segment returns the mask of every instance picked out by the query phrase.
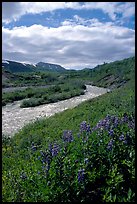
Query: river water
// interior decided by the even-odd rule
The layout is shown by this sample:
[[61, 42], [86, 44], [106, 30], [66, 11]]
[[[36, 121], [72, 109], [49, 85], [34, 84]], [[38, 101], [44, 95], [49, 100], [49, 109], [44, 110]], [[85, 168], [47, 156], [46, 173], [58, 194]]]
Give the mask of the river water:
[[36, 120], [37, 119], [43, 117], [49, 117], [55, 114], [56, 113], [61, 112], [67, 109], [73, 108], [80, 104], [82, 102], [96, 97], [100, 95], [104, 94], [110, 90], [108, 89], [102, 88], [94, 86], [88, 85], [86, 85], [86, 91], [84, 95], [82, 95], [65, 100], [54, 103], [42, 105], [36, 107], [20, 108], [20, 103], [21, 105], [22, 100], [18, 101], [16, 101], [3, 107], [2, 108], [2, 134], [12, 136], [21, 129], [24, 125]]

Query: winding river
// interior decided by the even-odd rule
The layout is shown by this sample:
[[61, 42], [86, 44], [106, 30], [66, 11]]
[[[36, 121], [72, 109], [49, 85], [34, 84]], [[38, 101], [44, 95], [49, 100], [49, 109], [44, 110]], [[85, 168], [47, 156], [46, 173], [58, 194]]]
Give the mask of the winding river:
[[96, 97], [100, 95], [104, 94], [110, 90], [108, 89], [102, 88], [94, 86], [88, 85], [86, 85], [86, 91], [84, 95], [82, 95], [65, 100], [54, 103], [42, 105], [35, 107], [24, 108], [20, 108], [20, 105], [22, 101], [16, 101], [3, 107], [2, 108], [2, 134], [12, 136], [21, 129], [24, 125], [36, 120], [37, 119], [43, 117], [49, 117], [55, 114], [56, 113], [61, 112], [67, 109], [76, 107], [78, 105], [82, 102]]

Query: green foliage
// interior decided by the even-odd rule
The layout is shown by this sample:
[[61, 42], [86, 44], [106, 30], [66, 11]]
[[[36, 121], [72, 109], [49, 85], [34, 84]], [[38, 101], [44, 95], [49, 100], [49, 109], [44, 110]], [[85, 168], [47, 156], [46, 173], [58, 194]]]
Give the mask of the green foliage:
[[57, 102], [57, 101], [66, 99], [83, 94], [84, 94], [85, 85], [81, 81], [79, 82], [75, 80], [75, 81], [66, 83], [61, 85], [56, 85], [45, 88], [27, 88], [24, 90], [20, 91], [16, 91], [7, 93], [3, 93], [2, 98], [2, 104], [3, 106], [7, 104], [9, 102], [18, 101], [16, 100], [27, 99], [23, 101], [21, 105], [22, 108], [27, 107], [32, 107], [37, 106], [43, 104]]
[[[75, 201], [82, 202], [86, 202], [90, 201], [95, 202], [135, 202], [135, 82], [134, 77], [130, 77], [134, 74], [134, 68], [132, 64], [128, 64], [133, 73], [128, 73], [128, 69], [124, 68], [128, 74], [130, 79], [123, 85], [116, 89], [114, 89], [110, 92], [81, 104], [73, 109], [65, 111], [49, 118], [37, 120], [36, 122], [26, 125], [19, 133], [15, 134], [13, 138], [7, 137], [2, 137], [2, 202], [71, 202]], [[42, 93], [42, 99], [47, 100], [49, 92], [53, 92], [55, 96], [59, 96], [62, 92], [69, 93], [70, 87], [67, 83], [62, 83], [63, 86], [51, 87], [48, 94]], [[72, 83], [76, 81], [68, 78], [67, 81]], [[74, 71], [74, 76], [78, 75], [80, 74]], [[124, 67], [128, 62], [124, 60]], [[107, 69], [108, 75], [111, 69]], [[101, 66], [108, 66], [107, 63]], [[62, 82], [67, 79], [61, 79]], [[70, 76], [73, 75], [71, 71]]]
[[[48, 119], [42, 119], [28, 125], [12, 138], [5, 140], [2, 147], [3, 155], [3, 175], [2, 179], [3, 185], [3, 202], [44, 202], [48, 201], [61, 202], [83, 201], [114, 202], [135, 202], [135, 137], [133, 123], [134, 125], [134, 106], [135, 102], [134, 91], [134, 81], [131, 81], [122, 88], [116, 89], [109, 93], [103, 95], [90, 101], [86, 102], [71, 110], [67, 110]], [[112, 117], [118, 118], [118, 126], [114, 126], [115, 123], [112, 119], [109, 126], [114, 132], [113, 138], [115, 142], [112, 150], [107, 148], [112, 136], [109, 133], [105, 128], [96, 129], [97, 124], [105, 118], [108, 114]], [[82, 121], [88, 121], [93, 132], [80, 132], [79, 126]], [[72, 134], [73, 138], [71, 142], [62, 142], [63, 130], [72, 130]], [[56, 157], [51, 156], [49, 150], [50, 143], [55, 149], [55, 146], [60, 149]], [[47, 162], [43, 160], [45, 158], [43, 154], [49, 155], [50, 168], [48, 172]], [[129, 136], [128, 143], [118, 140], [122, 133], [125, 138]], [[84, 181], [79, 183], [78, 179], [82, 178], [82, 171], [84, 168]], [[124, 113], [127, 113], [127, 122], [120, 123], [125, 118]]]

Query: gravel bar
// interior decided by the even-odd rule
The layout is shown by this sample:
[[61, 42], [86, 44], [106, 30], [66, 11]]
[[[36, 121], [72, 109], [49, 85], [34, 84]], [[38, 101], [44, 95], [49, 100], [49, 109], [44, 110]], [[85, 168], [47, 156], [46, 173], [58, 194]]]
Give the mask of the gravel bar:
[[17, 132], [24, 126], [29, 123], [34, 121], [37, 119], [44, 117], [49, 117], [55, 114], [56, 113], [61, 112], [67, 109], [73, 108], [80, 104], [82, 102], [96, 97], [110, 91], [109, 89], [97, 87], [96, 86], [86, 85], [86, 90], [84, 95], [82, 95], [65, 100], [54, 103], [42, 105], [36, 107], [20, 108], [20, 103], [21, 105], [22, 100], [18, 101], [16, 101], [3, 107], [2, 108], [2, 134], [5, 135], [12, 136]]

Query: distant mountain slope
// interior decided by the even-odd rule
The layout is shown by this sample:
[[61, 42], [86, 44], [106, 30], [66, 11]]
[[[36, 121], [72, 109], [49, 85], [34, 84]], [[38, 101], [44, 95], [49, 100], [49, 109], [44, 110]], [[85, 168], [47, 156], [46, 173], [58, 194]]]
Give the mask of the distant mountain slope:
[[61, 72], [67, 70], [61, 66], [56, 64], [52, 64], [48, 63], [40, 62], [35, 65], [23, 63], [12, 61], [7, 60], [3, 60], [2, 63], [2, 67], [6, 68], [5, 69], [14, 73], [17, 72], [28, 72], [43, 71]]
[[36, 64], [37, 69], [39, 69], [41, 71], [57, 71], [58, 72], [67, 70], [65, 68], [59, 65], [55, 64], [40, 62]]
[[15, 72], [30, 72], [34, 71], [34, 66], [29, 64], [21, 63], [13, 61], [5, 60], [3, 60], [2, 63], [2, 67], [6, 68], [5, 69], [14, 73]]

